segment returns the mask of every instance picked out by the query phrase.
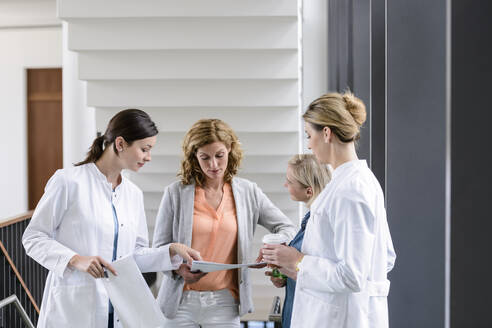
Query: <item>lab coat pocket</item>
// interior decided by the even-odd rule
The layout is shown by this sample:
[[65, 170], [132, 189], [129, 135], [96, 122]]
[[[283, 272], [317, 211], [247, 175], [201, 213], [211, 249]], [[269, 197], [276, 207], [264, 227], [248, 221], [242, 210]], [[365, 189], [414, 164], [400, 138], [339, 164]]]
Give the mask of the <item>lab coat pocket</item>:
[[365, 328], [370, 326], [368, 321], [370, 305], [369, 306], [370, 297], [367, 291], [362, 291], [362, 292], [350, 294], [350, 299], [348, 309], [349, 313], [353, 314], [348, 319], [348, 325], [358, 327]]
[[89, 284], [85, 285], [60, 285], [52, 288], [51, 295], [46, 314], [46, 327], [59, 327], [84, 328], [95, 327], [95, 311], [94, 307], [96, 292], [96, 288], [95, 284]]
[[347, 301], [346, 294], [324, 293], [317, 295], [317, 293], [308, 289], [302, 289], [303, 299], [303, 307], [306, 312], [314, 311], [315, 315], [304, 315], [305, 320], [303, 327], [342, 327], [345, 320]]

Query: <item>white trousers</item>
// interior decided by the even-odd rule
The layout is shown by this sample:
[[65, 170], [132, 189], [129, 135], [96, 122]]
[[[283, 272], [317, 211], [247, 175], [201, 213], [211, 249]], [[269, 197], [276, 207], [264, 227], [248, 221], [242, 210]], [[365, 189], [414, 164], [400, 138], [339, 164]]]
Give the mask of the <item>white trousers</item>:
[[227, 288], [216, 291], [184, 291], [175, 319], [165, 319], [163, 327], [170, 327], [211, 328], [215, 327], [234, 328], [240, 328], [239, 308], [238, 303]]

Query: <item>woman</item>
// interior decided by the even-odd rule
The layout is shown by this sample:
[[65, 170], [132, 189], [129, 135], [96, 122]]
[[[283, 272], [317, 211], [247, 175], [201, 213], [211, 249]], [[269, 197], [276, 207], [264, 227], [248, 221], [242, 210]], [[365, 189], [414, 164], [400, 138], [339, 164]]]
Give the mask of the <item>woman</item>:
[[[314, 156], [310, 154], [299, 154], [289, 160], [287, 169], [285, 187], [287, 188], [292, 200], [305, 203], [308, 209], [330, 179], [330, 172], [326, 165], [320, 165]], [[285, 298], [282, 313], [282, 328], [290, 328], [291, 317], [296, 283], [294, 279], [290, 278], [274, 277], [271, 271], [264, 272], [271, 280], [276, 287], [286, 287]], [[294, 239], [288, 245], [300, 251], [303, 241], [306, 225], [310, 216], [310, 211], [308, 211], [302, 220], [301, 227]]]
[[151, 160], [151, 150], [156, 141], [157, 128], [145, 111], [130, 109], [117, 113], [110, 121], [104, 135], [95, 139], [86, 159], [73, 167], [59, 170], [50, 179], [23, 236], [23, 244], [28, 255], [49, 270], [42, 301], [38, 327], [113, 327], [113, 320], [119, 321], [115, 315], [102, 282], [96, 279], [103, 277], [105, 268], [117, 275], [110, 262], [131, 254], [142, 272], [177, 269], [183, 260], [202, 259], [197, 252], [184, 245], [172, 244], [156, 249], [148, 248], [148, 235], [142, 193], [134, 184], [121, 175], [121, 170], [126, 169], [137, 171], [147, 162]]
[[312, 150], [319, 162], [331, 165], [334, 169], [331, 180], [311, 206], [311, 219], [307, 225], [301, 253], [292, 247], [268, 245], [262, 250], [264, 259], [269, 263], [282, 267], [280, 271], [297, 280], [291, 325], [293, 327], [360, 327], [383, 328], [388, 327], [387, 297], [389, 290], [387, 275], [394, 265], [395, 255], [387, 222], [382, 191], [377, 180], [364, 161], [358, 159], [355, 149], [355, 143], [359, 138], [360, 128], [366, 117], [365, 107], [361, 100], [348, 92], [343, 94], [335, 93], [326, 94], [312, 102], [303, 116], [308, 140], [308, 148]]
[[[181, 180], [166, 187], [157, 216], [154, 238], [154, 247], [161, 247], [173, 242], [184, 243], [199, 251], [205, 260], [222, 263], [248, 263], [248, 257], [256, 225], [260, 224], [272, 232], [286, 234], [290, 239], [294, 233], [294, 228], [287, 217], [269, 200], [256, 184], [236, 176], [242, 157], [240, 144], [234, 131], [225, 123], [217, 119], [204, 119], [195, 123], [185, 136], [183, 144], [184, 156], [179, 174]], [[166, 318], [165, 327], [185, 326], [190, 327], [240, 327], [240, 315], [252, 312], [253, 307], [248, 269], [221, 271], [205, 274], [191, 272], [189, 264], [182, 264], [177, 271], [165, 273], [157, 299]]]

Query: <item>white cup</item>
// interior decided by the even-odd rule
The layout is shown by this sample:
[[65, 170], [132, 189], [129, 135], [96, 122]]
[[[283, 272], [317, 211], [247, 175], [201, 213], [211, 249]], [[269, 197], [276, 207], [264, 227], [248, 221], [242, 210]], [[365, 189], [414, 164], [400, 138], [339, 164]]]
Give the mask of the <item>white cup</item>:
[[[262, 242], [265, 244], [282, 244], [286, 245], [288, 241], [288, 237], [282, 234], [267, 234], [263, 236]], [[269, 264], [268, 266], [273, 269], [272, 274], [275, 277], [280, 277], [285, 279], [286, 277], [285, 275], [281, 274], [275, 265]]]

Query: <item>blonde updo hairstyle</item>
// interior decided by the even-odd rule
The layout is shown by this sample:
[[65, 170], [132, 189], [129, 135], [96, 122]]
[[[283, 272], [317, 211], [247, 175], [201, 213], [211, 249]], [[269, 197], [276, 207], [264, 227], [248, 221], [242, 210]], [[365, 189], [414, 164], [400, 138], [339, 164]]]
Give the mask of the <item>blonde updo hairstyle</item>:
[[354, 96], [351, 92], [348, 91], [342, 94], [338, 93], [331, 93], [325, 94], [313, 101], [303, 115], [303, 119], [307, 122], [311, 123], [316, 130], [321, 131], [325, 127], [329, 127], [341, 142], [346, 143], [356, 141], [360, 138], [360, 129], [366, 118], [366, 109], [364, 103], [358, 98]]
[[308, 208], [311, 205], [327, 184], [331, 179], [331, 173], [327, 165], [321, 164], [317, 161], [316, 157], [312, 154], [299, 154], [294, 156], [288, 161], [288, 165], [292, 168], [292, 172], [293, 178], [306, 188], [311, 187], [313, 195], [307, 202]]
[[180, 172], [178, 174], [183, 184], [188, 185], [194, 182], [199, 186], [203, 186], [205, 179], [205, 174], [201, 169], [196, 155], [199, 148], [215, 142], [222, 142], [230, 151], [228, 157], [228, 164], [224, 176], [224, 182], [231, 182], [233, 177], [237, 174], [243, 156], [243, 152], [236, 134], [227, 124], [219, 119], [201, 119], [194, 124], [185, 136], [182, 147], [184, 156], [181, 162]]

